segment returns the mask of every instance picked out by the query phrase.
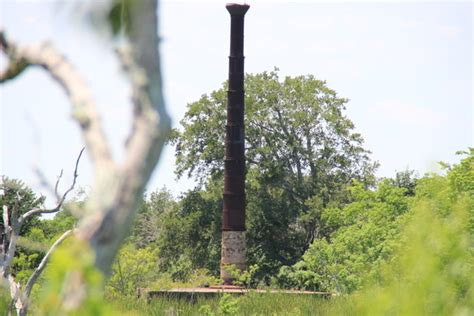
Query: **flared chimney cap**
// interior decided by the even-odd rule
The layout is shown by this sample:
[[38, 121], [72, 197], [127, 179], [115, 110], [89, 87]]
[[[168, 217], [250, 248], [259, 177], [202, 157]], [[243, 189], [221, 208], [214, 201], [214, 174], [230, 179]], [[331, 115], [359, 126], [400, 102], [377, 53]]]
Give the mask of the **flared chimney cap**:
[[231, 15], [245, 15], [245, 14], [248, 10], [250, 6], [247, 4], [229, 3], [227, 5], [226, 3], [226, 8]]

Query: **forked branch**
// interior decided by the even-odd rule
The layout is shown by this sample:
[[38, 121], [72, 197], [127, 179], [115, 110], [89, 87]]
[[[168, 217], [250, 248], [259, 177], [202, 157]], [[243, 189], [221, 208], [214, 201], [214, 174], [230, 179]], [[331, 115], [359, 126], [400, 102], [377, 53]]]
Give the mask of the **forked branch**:
[[[30, 217], [34, 215], [41, 214], [55, 213], [59, 211], [62, 207], [68, 195], [75, 187], [78, 175], [78, 168], [81, 157], [85, 148], [82, 148], [77, 158], [73, 175], [73, 180], [70, 186], [63, 194], [58, 200], [56, 206], [50, 209], [46, 209], [40, 208], [31, 210], [20, 216], [18, 220], [20, 226]], [[57, 189], [61, 176], [57, 180], [55, 187], [55, 191], [58, 196]]]

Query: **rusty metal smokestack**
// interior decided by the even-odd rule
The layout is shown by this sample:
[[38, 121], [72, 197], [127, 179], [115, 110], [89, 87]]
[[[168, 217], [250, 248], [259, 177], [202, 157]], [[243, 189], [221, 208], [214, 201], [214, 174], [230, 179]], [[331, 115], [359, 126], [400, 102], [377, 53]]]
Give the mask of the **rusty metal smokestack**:
[[244, 129], [244, 56], [243, 52], [244, 44], [244, 16], [250, 6], [244, 4], [227, 4], [226, 8], [231, 15], [231, 28], [230, 45], [228, 91], [227, 117], [225, 147], [224, 184], [222, 230], [221, 265], [221, 278], [225, 284], [232, 284], [233, 279], [226, 267], [232, 265], [242, 270], [246, 268], [245, 259], [246, 255], [245, 226], [245, 152]]

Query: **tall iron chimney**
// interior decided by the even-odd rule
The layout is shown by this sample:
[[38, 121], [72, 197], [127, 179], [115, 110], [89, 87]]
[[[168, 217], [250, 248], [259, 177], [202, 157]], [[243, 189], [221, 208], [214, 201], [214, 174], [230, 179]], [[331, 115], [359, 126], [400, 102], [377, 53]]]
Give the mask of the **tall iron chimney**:
[[244, 16], [250, 6], [245, 4], [227, 4], [226, 8], [230, 14], [231, 18], [230, 52], [229, 63], [227, 117], [225, 146], [224, 179], [223, 210], [220, 275], [225, 284], [232, 284], [233, 278], [226, 268], [230, 265], [242, 270], [246, 268], [245, 259], [246, 255], [245, 226], [245, 149], [244, 126], [244, 56], [243, 52], [244, 44]]

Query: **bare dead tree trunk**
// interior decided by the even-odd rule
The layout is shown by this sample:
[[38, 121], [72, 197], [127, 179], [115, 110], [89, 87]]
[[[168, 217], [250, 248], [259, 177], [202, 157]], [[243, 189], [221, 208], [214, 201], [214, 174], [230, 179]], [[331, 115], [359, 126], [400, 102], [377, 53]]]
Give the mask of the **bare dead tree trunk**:
[[126, 148], [126, 157], [123, 164], [114, 168], [109, 167], [108, 172], [96, 180], [86, 209], [94, 210], [95, 215], [84, 219], [80, 226], [79, 237], [89, 242], [96, 254], [96, 266], [105, 274], [109, 273], [114, 257], [126, 234], [134, 216], [145, 187], [159, 159], [164, 143], [168, 136], [170, 128], [170, 120], [165, 110], [162, 89], [160, 61], [158, 52], [157, 19], [157, 5], [155, 1], [137, 1], [132, 8], [129, 41], [118, 50], [118, 55], [132, 87], [132, 100], [134, 108], [134, 117], [131, 131], [128, 137]]
[[[21, 287], [10, 270], [17, 247], [17, 241], [20, 236], [20, 231], [24, 223], [35, 215], [50, 213], [55, 213], [61, 210], [64, 203], [68, 195], [74, 188], [76, 184], [78, 165], [84, 149], [80, 153], [76, 161], [74, 172], [73, 182], [63, 195], [57, 194], [57, 204], [54, 208], [48, 209], [39, 208], [30, 210], [20, 216], [18, 209], [18, 201], [10, 208], [6, 205], [2, 205], [3, 213], [3, 225], [1, 234], [3, 241], [0, 251], [0, 278], [9, 286], [11, 301], [9, 307], [9, 315], [15, 308], [17, 315], [26, 315], [28, 310], [31, 291], [34, 285], [43, 271], [51, 255], [58, 245], [63, 241], [71, 234], [71, 230], [67, 231], [60, 237], [56, 240], [46, 253], [39, 265], [32, 274], [26, 284], [24, 290]], [[2, 190], [7, 186], [2, 178]], [[61, 177], [58, 177], [55, 187], [57, 188]]]
[[[158, 30], [157, 1], [151, 0], [131, 1], [129, 16], [128, 35], [125, 43], [117, 52], [133, 91], [132, 101], [134, 109], [133, 124], [126, 144], [124, 161], [121, 165], [114, 161], [104, 134], [92, 95], [83, 78], [66, 59], [53, 47], [47, 43], [33, 46], [20, 46], [6, 37], [4, 33], [0, 31], [0, 46], [9, 60], [9, 66], [0, 76], [0, 83], [14, 78], [30, 66], [41, 66], [65, 90], [72, 104], [73, 115], [79, 125], [94, 168], [94, 178], [90, 195], [85, 207], [85, 213], [79, 224], [76, 237], [89, 245], [95, 256], [95, 266], [106, 275], [110, 272], [114, 258], [130, 227], [144, 189], [159, 159], [161, 152], [170, 130], [170, 119], [166, 111], [162, 91], [160, 60], [158, 49]], [[81, 297], [74, 298], [75, 293], [66, 293], [76, 305], [81, 303]]]

